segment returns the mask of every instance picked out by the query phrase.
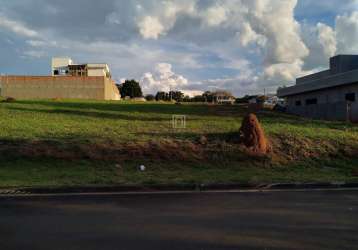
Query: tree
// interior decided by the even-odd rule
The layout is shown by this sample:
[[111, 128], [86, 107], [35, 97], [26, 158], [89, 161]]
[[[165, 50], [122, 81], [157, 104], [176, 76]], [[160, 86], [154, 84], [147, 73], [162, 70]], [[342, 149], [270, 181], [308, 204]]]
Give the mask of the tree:
[[204, 101], [207, 102], [213, 102], [213, 93], [209, 91], [205, 91], [202, 95]]
[[174, 100], [178, 102], [181, 102], [183, 100], [184, 96], [184, 94], [180, 91], [170, 91], [169, 93], [161, 91], [156, 93], [155, 99], [158, 101], [169, 101]]
[[128, 96], [131, 98], [142, 97], [143, 95], [141, 88], [138, 82], [133, 79], [131, 80], [127, 80], [122, 84], [121, 85], [119, 89], [120, 91], [121, 97], [124, 98], [127, 96]]
[[149, 94], [145, 96], [145, 99], [148, 101], [154, 101], [155, 100], [155, 96], [150, 94]]
[[248, 95], [244, 95], [246, 96], [238, 98], [234, 101], [239, 104], [244, 104], [249, 103], [249, 99], [252, 97]]
[[178, 91], [170, 91], [168, 94], [169, 100], [167, 101], [174, 100], [178, 102], [181, 102], [183, 100], [184, 96], [184, 94], [182, 92]]
[[187, 95], [185, 97], [184, 95], [183, 102], [191, 102], [191, 98]]
[[204, 96], [200, 95], [196, 95], [198, 96], [194, 96], [192, 99], [193, 102], [205, 102], [206, 101]]
[[156, 100], [158, 101], [162, 101], [166, 99], [166, 94], [168, 93], [162, 92], [157, 92], [156, 96], [155, 97]]

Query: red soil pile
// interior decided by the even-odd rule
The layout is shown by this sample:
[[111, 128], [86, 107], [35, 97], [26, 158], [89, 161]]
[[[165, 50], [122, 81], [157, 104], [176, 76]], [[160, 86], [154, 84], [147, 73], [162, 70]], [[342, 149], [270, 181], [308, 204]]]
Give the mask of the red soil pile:
[[16, 99], [11, 97], [7, 97], [9, 98], [6, 98], [3, 102], [9, 103], [17, 101], [16, 100]]
[[260, 154], [264, 154], [268, 153], [269, 146], [263, 130], [255, 114], [251, 113], [244, 117], [240, 131], [242, 137], [242, 141], [246, 147], [250, 149], [253, 153]]

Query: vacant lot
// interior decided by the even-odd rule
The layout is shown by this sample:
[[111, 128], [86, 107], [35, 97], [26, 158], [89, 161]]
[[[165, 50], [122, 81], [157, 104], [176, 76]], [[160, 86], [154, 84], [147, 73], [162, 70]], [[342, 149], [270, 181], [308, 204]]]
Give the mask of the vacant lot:
[[[73, 101], [18, 101], [10, 103], [0, 102], [0, 186], [56, 185], [154, 183], [233, 182], [322, 181], [358, 181], [358, 126], [339, 122], [314, 121], [269, 111], [260, 112], [258, 116], [271, 142], [273, 150], [267, 157], [256, 157], [248, 155], [244, 147], [237, 143], [238, 133], [243, 115], [248, 111], [243, 106], [219, 106], [192, 104], [142, 103]], [[171, 120], [173, 114], [187, 115], [187, 129], [172, 129]], [[143, 163], [148, 169], [144, 172], [138, 172], [137, 166]]]

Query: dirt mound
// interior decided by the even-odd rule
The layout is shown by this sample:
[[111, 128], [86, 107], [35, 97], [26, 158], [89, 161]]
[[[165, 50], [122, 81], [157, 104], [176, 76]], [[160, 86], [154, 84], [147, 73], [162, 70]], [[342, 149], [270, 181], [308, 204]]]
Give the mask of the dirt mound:
[[249, 148], [253, 153], [260, 154], [264, 154], [268, 153], [269, 148], [267, 139], [266, 138], [263, 130], [255, 114], [251, 113], [244, 117], [241, 128], [240, 127], [241, 140], [247, 148]]
[[14, 102], [17, 100], [15, 98], [10, 97], [6, 98], [3, 102], [10, 103]]

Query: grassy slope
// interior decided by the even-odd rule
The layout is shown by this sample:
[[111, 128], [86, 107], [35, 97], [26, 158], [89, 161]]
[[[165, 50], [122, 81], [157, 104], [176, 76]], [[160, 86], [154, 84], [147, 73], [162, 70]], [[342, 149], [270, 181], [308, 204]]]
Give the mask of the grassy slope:
[[[351, 154], [347, 156], [346, 151], [350, 152], [358, 149], [358, 126], [337, 122], [313, 121], [271, 112], [258, 115], [267, 134], [274, 143], [274, 148], [280, 156], [290, 153], [293, 159], [262, 161], [256, 161], [248, 157], [244, 160], [233, 157], [229, 157], [199, 161], [179, 161], [161, 160], [133, 157], [124, 161], [95, 161], [91, 159], [70, 160], [39, 157], [23, 157], [16, 153], [16, 146], [12, 156], [6, 153], [0, 154], [0, 186], [55, 185], [138, 183], [228, 182], [250, 182], [358, 180], [355, 176], [358, 164], [358, 159]], [[60, 144], [82, 145], [110, 143], [116, 145], [127, 143], [143, 143], [154, 140], [158, 142], [167, 141], [192, 142], [196, 144], [202, 134], [216, 141], [221, 141], [231, 133], [239, 129], [242, 117], [246, 110], [238, 106], [226, 107], [215, 107], [203, 105], [179, 105], [154, 103], [92, 102], [71, 100], [73, 101], [20, 101], [13, 103], [0, 103], [0, 148], [2, 142], [19, 144], [23, 142], [42, 141], [55, 141]], [[187, 129], [173, 130], [170, 125], [171, 114], [187, 114]], [[148, 171], [141, 173], [136, 170], [136, 166], [142, 163], [147, 166]], [[218, 154], [227, 154], [217, 149]], [[295, 155], [301, 156], [295, 159]]]

